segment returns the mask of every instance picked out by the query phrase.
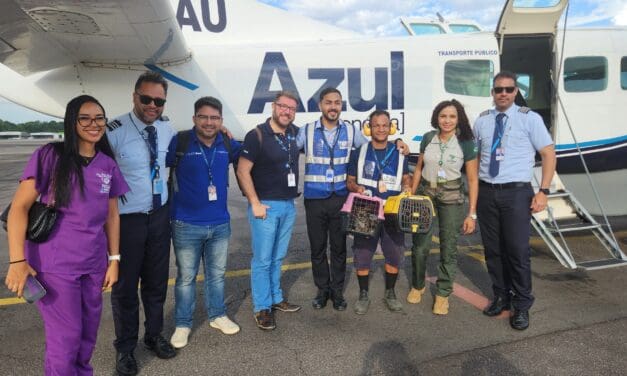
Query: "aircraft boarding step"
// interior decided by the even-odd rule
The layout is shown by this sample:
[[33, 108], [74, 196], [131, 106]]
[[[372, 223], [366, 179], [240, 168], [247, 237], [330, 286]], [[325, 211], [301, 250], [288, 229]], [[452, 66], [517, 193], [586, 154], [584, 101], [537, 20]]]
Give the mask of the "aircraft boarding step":
[[[563, 266], [572, 269], [581, 268], [587, 270], [595, 270], [627, 265], [627, 257], [622, 251], [606, 225], [598, 223], [572, 194], [564, 186], [556, 173], [551, 186], [551, 193], [548, 197], [547, 210], [532, 215], [532, 225]], [[576, 261], [564, 235], [566, 233], [577, 233], [592, 233], [610, 255], [609, 258], [594, 260]], [[537, 192], [540, 178], [536, 170], [534, 187]]]

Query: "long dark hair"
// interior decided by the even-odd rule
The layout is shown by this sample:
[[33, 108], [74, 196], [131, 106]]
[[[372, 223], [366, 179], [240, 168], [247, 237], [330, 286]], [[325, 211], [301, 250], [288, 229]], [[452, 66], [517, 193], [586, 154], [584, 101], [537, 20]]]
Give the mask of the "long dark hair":
[[434, 129], [439, 130], [438, 119], [440, 112], [445, 108], [449, 106], [455, 107], [457, 112], [458, 118], [457, 128], [459, 132], [456, 137], [461, 141], [473, 140], [474, 136], [466, 113], [463, 106], [459, 101], [453, 99], [451, 100], [446, 100], [441, 102], [434, 108], [431, 119], [431, 124]]
[[[78, 182], [81, 194], [84, 198], [84, 182], [82, 164], [82, 159], [79, 153], [79, 137], [76, 128], [80, 109], [86, 103], [93, 103], [99, 106], [102, 110], [105, 117], [106, 115], [104, 108], [97, 99], [88, 95], [82, 95], [72, 99], [67, 105], [64, 118], [64, 141], [52, 143], [44, 148], [38, 164], [38, 176], [42, 176], [42, 160], [48, 158], [48, 153], [53, 152], [57, 155], [57, 160], [54, 169], [50, 174], [51, 178], [50, 184], [54, 184], [54, 198], [56, 207], [61, 207], [68, 206], [70, 202], [72, 189], [73, 185]], [[105, 133], [95, 146], [97, 152], [101, 152], [115, 160], [114, 155]]]

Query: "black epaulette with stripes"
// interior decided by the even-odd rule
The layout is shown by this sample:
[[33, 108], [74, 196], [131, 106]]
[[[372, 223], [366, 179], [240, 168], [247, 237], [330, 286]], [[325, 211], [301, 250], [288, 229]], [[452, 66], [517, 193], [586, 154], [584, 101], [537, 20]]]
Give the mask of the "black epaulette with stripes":
[[484, 110], [486, 111], [481, 112], [479, 116], [479, 117], [483, 117], [484, 116], [489, 115], [490, 111], [491, 110]]
[[159, 120], [162, 121], [169, 121], [169, 118], [166, 116], [160, 116]]
[[530, 112], [532, 110], [528, 107], [520, 107], [518, 110], [518, 112], [524, 113], [526, 114]]
[[108, 123], [107, 124], [107, 128], [110, 130], [108, 131], [112, 131], [122, 126], [122, 123], [118, 120], [114, 120]]

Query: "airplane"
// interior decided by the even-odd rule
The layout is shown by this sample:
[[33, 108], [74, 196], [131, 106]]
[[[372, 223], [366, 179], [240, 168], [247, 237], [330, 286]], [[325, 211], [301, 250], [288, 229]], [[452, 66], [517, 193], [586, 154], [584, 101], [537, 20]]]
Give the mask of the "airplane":
[[421, 135], [430, 129], [429, 121], [432, 109], [441, 100], [455, 98], [464, 104], [471, 119], [492, 105], [490, 93], [492, 76], [501, 69], [518, 73], [523, 103], [542, 116], [556, 143], [560, 178], [594, 214], [600, 212], [590, 193], [578, 151], [580, 147], [609, 215], [627, 215], [627, 202], [621, 194], [627, 180], [627, 121], [616, 115], [627, 102], [627, 28], [559, 29], [557, 25], [568, 4], [568, 0], [544, 0], [538, 8], [518, 0], [506, 0], [496, 31], [446, 32], [373, 39], [251, 0], [102, 0], [87, 3], [70, 0], [11, 0], [0, 3], [0, 97], [45, 114], [62, 117], [67, 100], [82, 93], [92, 94], [104, 104], [109, 118], [130, 111], [133, 83], [143, 70], [159, 71], [171, 82], [165, 112], [177, 129], [189, 129], [195, 99], [209, 94], [223, 101], [225, 123], [238, 140], [269, 116], [270, 105], [277, 90], [290, 90], [299, 97], [297, 124], [304, 124], [319, 117], [317, 96], [327, 86], [337, 87], [344, 95], [343, 119], [361, 128], [373, 109], [388, 109], [411, 150], [418, 151]]

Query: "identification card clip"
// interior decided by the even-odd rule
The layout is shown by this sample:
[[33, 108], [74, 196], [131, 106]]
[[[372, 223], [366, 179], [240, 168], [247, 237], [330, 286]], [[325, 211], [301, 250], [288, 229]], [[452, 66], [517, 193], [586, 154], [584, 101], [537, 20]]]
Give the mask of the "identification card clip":
[[437, 182], [440, 183], [446, 182], [446, 173], [444, 169], [439, 167], [437, 177]]
[[496, 149], [496, 160], [499, 161], [503, 161], [505, 158], [505, 153], [504, 148], [501, 147]]
[[217, 196], [217, 191], [216, 187], [212, 184], [208, 186], [208, 200], [211, 201], [217, 201], [218, 197]]
[[378, 185], [378, 189], [380, 193], [384, 193], [388, 190], [387, 189], [385, 182], [381, 180], [379, 180]]
[[296, 187], [296, 178], [294, 173], [293, 172], [289, 172], [291, 173], [288, 173], [287, 178], [288, 183], [288, 187]]
[[152, 182], [152, 186], [153, 194], [162, 194], [163, 192], [163, 180], [160, 178], [154, 178]]
[[334, 170], [330, 168], [328, 170], [327, 168], [325, 175], [325, 179], [327, 183], [332, 183], [334, 178]]

